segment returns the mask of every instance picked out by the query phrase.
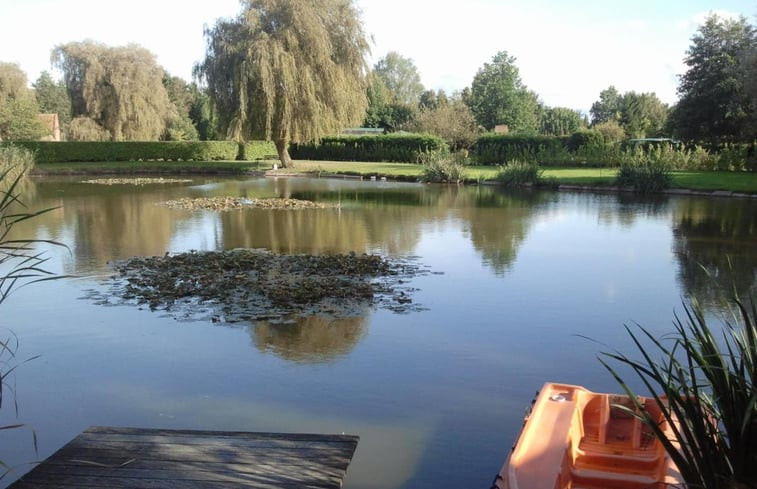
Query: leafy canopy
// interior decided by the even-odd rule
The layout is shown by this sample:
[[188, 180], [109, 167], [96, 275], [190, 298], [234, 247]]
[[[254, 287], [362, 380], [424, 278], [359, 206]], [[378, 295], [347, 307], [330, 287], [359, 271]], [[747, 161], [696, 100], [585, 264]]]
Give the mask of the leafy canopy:
[[33, 91], [27, 87], [27, 76], [17, 64], [0, 62], [0, 140], [36, 140], [45, 133], [42, 125], [37, 118], [39, 110]]
[[518, 69], [515, 63], [516, 59], [505, 51], [501, 51], [493, 57], [491, 63], [485, 63], [475, 76], [469, 94], [465, 94], [464, 97], [479, 124], [490, 130], [497, 125], [507, 125], [511, 132], [534, 132], [537, 127], [537, 114], [539, 107], [538, 99], [534, 93], [528, 90], [521, 80]]
[[424, 89], [419, 73], [412, 59], [405, 57], [394, 51], [390, 51], [375, 64], [373, 72], [383, 81], [391, 96], [392, 103], [410, 106], [414, 106], [418, 104]]
[[680, 99], [671, 116], [671, 125], [677, 136], [687, 140], [705, 142], [716, 147], [725, 143], [745, 141], [749, 138], [749, 126], [753, 124], [754, 112], [745, 83], [752, 76], [745, 76], [745, 56], [757, 48], [757, 36], [755, 30], [744, 17], [730, 19], [711, 14], [693, 37], [685, 60], [688, 70], [681, 78], [678, 90]]
[[365, 57], [369, 48], [358, 13], [350, 0], [243, 0], [243, 11], [235, 19], [219, 21], [215, 26], [206, 30], [207, 49], [204, 61], [195, 66], [195, 73], [206, 85], [221, 128], [231, 139], [271, 139], [276, 143], [283, 166], [290, 163], [286, 146], [288, 142], [306, 142], [339, 132], [345, 127], [358, 124], [364, 118], [366, 106]]
[[171, 115], [171, 105], [162, 81], [164, 73], [151, 52], [139, 46], [110, 47], [91, 41], [85, 41], [59, 45], [53, 50], [52, 61], [63, 73], [65, 82], [72, 104], [72, 115], [76, 118], [87, 120], [73, 120], [71, 131], [72, 139], [82, 139], [75, 129], [86, 126], [91, 134], [99, 133], [98, 139], [127, 140], [157, 140], [163, 135], [167, 121]]

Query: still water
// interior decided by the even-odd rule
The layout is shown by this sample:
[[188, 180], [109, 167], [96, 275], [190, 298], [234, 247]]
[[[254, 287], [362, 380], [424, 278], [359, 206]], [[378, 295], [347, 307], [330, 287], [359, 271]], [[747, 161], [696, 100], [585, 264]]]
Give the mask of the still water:
[[[442, 187], [400, 183], [339, 180], [192, 177], [192, 182], [141, 186], [107, 186], [82, 183], [80, 179], [36, 180], [25, 189], [29, 209], [59, 208], [16, 227], [17, 235], [62, 241], [70, 250], [50, 249], [49, 269], [76, 277], [19, 288], [0, 308], [0, 325], [19, 336], [19, 360], [40, 355], [17, 368], [15, 382], [18, 420], [35, 429], [40, 449], [35, 456], [31, 432], [25, 429], [0, 431], [0, 460], [15, 465], [46, 457], [90, 425], [222, 430], [346, 433], [361, 437], [345, 488], [488, 488], [517, 434], [527, 405], [544, 381], [576, 383], [601, 392], [619, 390], [595, 357], [599, 351], [615, 348], [632, 353], [623, 325], [637, 322], [662, 335], [670, 330], [674, 312], [681, 311], [681, 297], [694, 295], [716, 315], [721, 288], [735, 285], [742, 293], [754, 287], [757, 270], [757, 201], [674, 197], [643, 201], [627, 196], [572, 193], [515, 193], [489, 187]], [[103, 306], [85, 298], [90, 290], [101, 288], [111, 260], [193, 250], [220, 250], [242, 247], [289, 253], [363, 252], [415, 259], [434, 273], [413, 278], [414, 300], [427, 309], [405, 314], [366, 309], [361, 316], [339, 320], [308, 316], [291, 325], [180, 322], [165, 314], [128, 306]], [[176, 210], [157, 205], [170, 199], [205, 196], [290, 197], [342, 204], [339, 209], [287, 211], [253, 209], [227, 212]], [[3, 424], [17, 421], [7, 395], [0, 414]], [[8, 483], [30, 468], [23, 465], [0, 483]]]

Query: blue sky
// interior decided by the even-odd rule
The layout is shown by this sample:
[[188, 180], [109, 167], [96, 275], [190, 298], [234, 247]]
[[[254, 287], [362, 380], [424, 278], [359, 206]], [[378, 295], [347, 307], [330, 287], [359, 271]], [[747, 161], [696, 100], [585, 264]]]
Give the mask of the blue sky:
[[[477, 70], [501, 49], [516, 57], [523, 82], [547, 104], [587, 111], [602, 89], [614, 84], [620, 91], [655, 92], [665, 103], [676, 101], [677, 76], [686, 70], [682, 60], [698, 25], [711, 10], [722, 15], [743, 15], [754, 21], [757, 3], [744, 0], [703, 1], [699, 0], [651, 1], [576, 0], [571, 2], [551, 0], [358, 0], [367, 33], [373, 37], [372, 63], [392, 49], [414, 60], [426, 87], [454, 92], [469, 85]], [[139, 44], [157, 54], [158, 62], [172, 74], [190, 79], [192, 64], [204, 56], [203, 24], [213, 24], [217, 18], [235, 15], [240, 9], [238, 0], [189, 1], [185, 0], [132, 0], [126, 3], [95, 0], [0, 0], [0, 61], [18, 62], [32, 81], [44, 70], [50, 70], [49, 55], [55, 44], [91, 39], [110, 45]]]

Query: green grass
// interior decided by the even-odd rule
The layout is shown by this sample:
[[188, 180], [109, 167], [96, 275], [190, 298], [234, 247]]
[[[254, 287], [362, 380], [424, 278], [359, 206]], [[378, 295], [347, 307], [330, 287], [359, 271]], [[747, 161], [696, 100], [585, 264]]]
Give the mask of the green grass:
[[[271, 170], [274, 161], [269, 160], [249, 162], [226, 161], [200, 162], [107, 162], [81, 163], [37, 164], [33, 173], [50, 174], [125, 174], [156, 173], [241, 174], [251, 172]], [[417, 181], [423, 174], [423, 165], [403, 163], [312, 161], [296, 160], [293, 172], [328, 174], [339, 174], [386, 177], [391, 179], [410, 180]], [[708, 191], [728, 191], [757, 194], [757, 173], [741, 172], [687, 172], [677, 171], [672, 173], [673, 179], [672, 188]], [[543, 175], [544, 179], [550, 179], [561, 185], [612, 186], [617, 173], [617, 169], [599, 168], [564, 168], [546, 167]], [[465, 179], [469, 181], [478, 181], [495, 180], [499, 169], [494, 166], [470, 166], [466, 168]], [[278, 170], [283, 173], [290, 170]]]

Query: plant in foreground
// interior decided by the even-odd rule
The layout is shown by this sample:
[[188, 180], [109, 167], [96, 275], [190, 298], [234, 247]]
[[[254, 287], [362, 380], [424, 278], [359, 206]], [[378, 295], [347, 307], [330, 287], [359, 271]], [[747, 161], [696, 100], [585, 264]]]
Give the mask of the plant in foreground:
[[[757, 487], [757, 375], [757, 303], [752, 295], [750, 308], [735, 298], [731, 318], [715, 329], [709, 325], [698, 303], [694, 300], [684, 305], [685, 322], [676, 315], [674, 322], [675, 332], [669, 339], [659, 339], [644, 327], [626, 328], [642, 359], [635, 360], [619, 352], [603, 353], [600, 360], [611, 373], [634, 402], [636, 408], [630, 412], [650, 428], [676, 464], [688, 488], [737, 489]], [[615, 361], [632, 370], [648, 390], [673, 432], [673, 438], [669, 440], [607, 359]]]
[[[41, 252], [37, 252], [34, 248], [36, 244], [47, 243], [59, 246], [65, 246], [57, 242], [48, 240], [26, 239], [15, 238], [10, 234], [15, 224], [35, 217], [54, 209], [47, 209], [35, 212], [24, 212], [25, 207], [19, 198], [25, 172], [31, 165], [26, 165], [19, 170], [17, 166], [3, 159], [0, 163], [0, 306], [15, 288], [32, 283], [61, 278], [48, 271], [43, 267], [48, 258]], [[16, 409], [16, 419], [19, 415], [15, 397], [15, 387], [12, 379], [14, 371], [20, 363], [17, 358], [18, 338], [11, 332], [8, 339], [0, 340], [0, 410], [6, 405], [10, 397]], [[13, 423], [0, 426], [0, 431], [15, 429], [24, 427], [23, 423]], [[0, 459], [0, 466], [4, 471], [0, 476], [0, 480], [12, 469]], [[37, 448], [36, 433], [32, 430], [35, 452]]]

